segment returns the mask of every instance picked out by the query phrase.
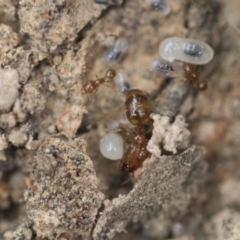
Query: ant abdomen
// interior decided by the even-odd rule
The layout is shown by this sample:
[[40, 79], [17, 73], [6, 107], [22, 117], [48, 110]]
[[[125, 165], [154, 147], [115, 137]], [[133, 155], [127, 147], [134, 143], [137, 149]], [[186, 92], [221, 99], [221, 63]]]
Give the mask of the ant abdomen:
[[128, 92], [126, 96], [126, 100], [125, 105], [126, 115], [129, 121], [134, 125], [140, 126], [147, 125], [151, 120], [150, 116], [151, 112], [151, 108], [150, 103], [146, 95], [143, 94], [143, 92], [137, 89], [133, 89]]

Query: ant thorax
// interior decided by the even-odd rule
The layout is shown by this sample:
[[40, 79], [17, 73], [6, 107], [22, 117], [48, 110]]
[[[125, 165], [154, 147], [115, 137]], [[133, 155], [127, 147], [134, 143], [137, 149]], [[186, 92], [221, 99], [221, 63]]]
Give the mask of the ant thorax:
[[95, 92], [96, 91], [96, 87], [100, 86], [99, 85], [98, 83], [98, 86], [96, 86], [95, 81], [89, 81], [89, 82], [83, 85], [82, 88], [82, 92], [83, 94], [87, 93], [90, 94]]

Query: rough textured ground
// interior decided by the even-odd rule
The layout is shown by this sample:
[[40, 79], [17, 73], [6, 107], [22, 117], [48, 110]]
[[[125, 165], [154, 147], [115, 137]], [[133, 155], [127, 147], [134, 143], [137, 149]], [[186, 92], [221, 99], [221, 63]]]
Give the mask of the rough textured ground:
[[[109, 5], [96, 4], [88, 0], [50, 0], [44, 1], [18, 0], [0, 1], [0, 239], [6, 240], [89, 239], [101, 240], [110, 239], [138, 239], [143, 240], [174, 239], [179, 240], [210, 239], [239, 239], [240, 173], [240, 134], [239, 59], [240, 39], [238, 24], [231, 26], [224, 13], [227, 2], [212, 0], [167, 0], [171, 7], [170, 15], [165, 16], [151, 8], [145, 1], [135, 0], [116, 1]], [[118, 37], [125, 37], [129, 42], [129, 49], [123, 60], [113, 67], [116, 71], [122, 69], [127, 73], [131, 87], [143, 90], [149, 97], [155, 114], [153, 136], [147, 147], [152, 154], [135, 176], [118, 171], [118, 163], [103, 158], [99, 151], [99, 141], [113, 121], [109, 117], [125, 122], [124, 102], [122, 96], [115, 91], [113, 85], [100, 87], [96, 94], [89, 98], [81, 93], [82, 84], [98, 75], [103, 76], [108, 68], [103, 61], [104, 54]], [[149, 72], [149, 62], [158, 56], [158, 45], [165, 38], [173, 36], [193, 38], [207, 42], [215, 50], [215, 57], [210, 63], [200, 68], [199, 77], [208, 81], [208, 89], [201, 93], [189, 83], [176, 78], [168, 79]], [[236, 16], [232, 24], [240, 21]]]

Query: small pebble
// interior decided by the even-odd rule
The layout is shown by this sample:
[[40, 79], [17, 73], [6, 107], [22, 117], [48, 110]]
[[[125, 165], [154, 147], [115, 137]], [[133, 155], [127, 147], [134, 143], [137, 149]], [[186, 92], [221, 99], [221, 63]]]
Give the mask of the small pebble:
[[0, 67], [0, 111], [6, 111], [10, 110], [11, 106], [13, 105], [19, 94], [19, 90], [18, 90], [20, 86], [19, 81], [19, 77], [17, 71], [14, 69], [1, 69]]

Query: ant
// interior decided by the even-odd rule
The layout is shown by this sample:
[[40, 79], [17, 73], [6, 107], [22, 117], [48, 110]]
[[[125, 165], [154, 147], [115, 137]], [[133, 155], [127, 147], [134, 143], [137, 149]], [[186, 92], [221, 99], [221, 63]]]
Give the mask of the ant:
[[207, 82], [205, 81], [199, 81], [198, 76], [198, 67], [195, 65], [183, 62], [184, 63], [175, 63], [177, 62], [170, 63], [161, 59], [156, 59], [151, 62], [150, 67], [152, 71], [162, 75], [172, 77], [179, 78], [183, 78], [187, 81], [190, 81], [193, 85], [193, 86], [198, 88], [200, 91], [206, 90], [207, 86]]
[[198, 76], [198, 67], [195, 65], [190, 64], [186, 63], [183, 64], [183, 69], [186, 75], [187, 80], [191, 81], [195, 87], [196, 87], [200, 90], [203, 91], [207, 89], [207, 82], [205, 81], [199, 81]]
[[125, 139], [125, 143], [130, 143], [130, 145], [122, 156], [119, 167], [121, 171], [125, 171], [132, 172], [136, 170], [141, 167], [143, 162], [150, 156], [150, 154], [147, 149], [148, 140], [147, 135], [146, 127], [153, 122], [150, 117], [151, 111], [152, 113], [150, 103], [146, 95], [141, 91], [137, 89], [133, 89], [128, 92], [126, 96], [125, 106], [126, 114], [127, 118], [132, 124], [136, 126], [136, 127], [127, 132], [127, 138]]
[[81, 90], [82, 94], [91, 94], [96, 93], [100, 85], [108, 82], [112, 81], [115, 76], [116, 76], [116, 72], [112, 69], [108, 69], [104, 76], [105, 77], [98, 78], [98, 76], [95, 77], [98, 79], [94, 80], [90, 80], [84, 84], [83, 85]]

